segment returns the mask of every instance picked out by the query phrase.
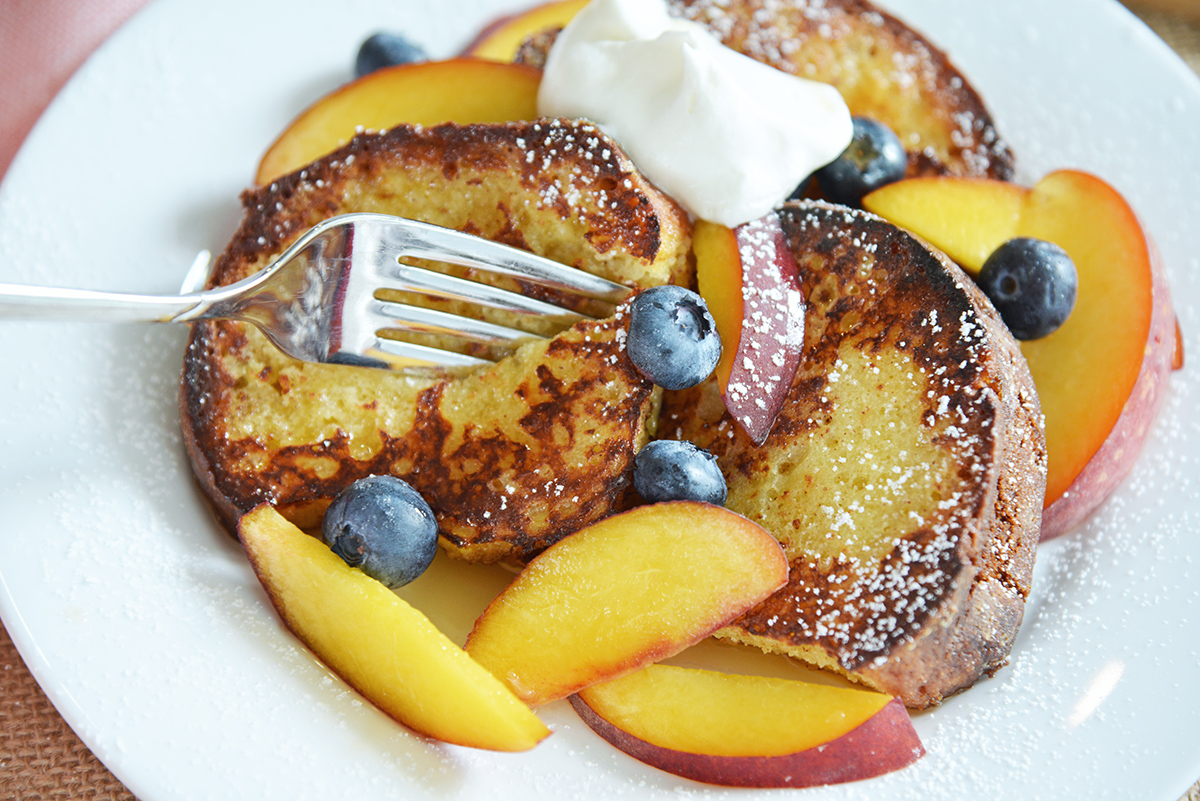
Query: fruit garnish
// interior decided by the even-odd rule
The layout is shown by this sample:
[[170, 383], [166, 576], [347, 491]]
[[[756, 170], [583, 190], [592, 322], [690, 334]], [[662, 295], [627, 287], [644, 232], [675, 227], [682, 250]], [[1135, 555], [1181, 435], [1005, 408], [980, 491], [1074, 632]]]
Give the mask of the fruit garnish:
[[646, 378], [665, 389], [676, 390], [694, 386], [709, 376], [718, 363], [722, 347], [716, 324], [703, 297], [690, 290], [676, 285], [663, 285], [643, 291], [631, 302], [627, 352], [632, 362]]
[[890, 184], [872, 192], [863, 198], [863, 207], [897, 225], [918, 234], [936, 246], [971, 275], [978, 275], [986, 259], [1003, 243], [1013, 237], [1029, 190], [1015, 183], [981, 178], [947, 178], [943, 176], [920, 176]]
[[787, 581], [787, 562], [780, 544], [762, 527], [719, 506], [687, 501], [644, 505], [596, 522], [557, 542], [533, 560], [479, 617], [466, 643], [466, 651], [533, 707], [566, 696], [594, 683], [623, 675], [679, 652], [711, 634], [779, 589]]
[[946, 177], [907, 179], [882, 188], [864, 198], [864, 207], [915, 233], [971, 268], [980, 268], [988, 253], [1014, 237], [1034, 237], [1062, 246], [1075, 265], [1078, 277], [1077, 300], [1069, 319], [1051, 335], [1021, 343], [1045, 414], [1048, 466], [1042, 539], [1053, 538], [1078, 524], [1111, 493], [1132, 468], [1161, 402], [1177, 348], [1176, 323], [1168, 287], [1156, 253], [1133, 209], [1115, 188], [1094, 175], [1076, 170], [1053, 171], [1031, 188], [1003, 181]]
[[750, 787], [804, 787], [862, 780], [906, 767], [924, 755], [924, 749], [903, 704], [888, 695], [860, 688], [787, 679], [733, 674], [665, 665], [653, 665], [630, 675], [581, 690], [569, 700], [582, 719], [608, 742], [644, 763], [686, 778], [720, 785]]
[[349, 141], [358, 130], [383, 130], [405, 123], [430, 126], [449, 121], [461, 123], [500, 122], [537, 119], [537, 94], [542, 72], [534, 67], [467, 58], [399, 65], [377, 70], [324, 96], [299, 115], [274, 142], [261, 160], [255, 179], [260, 187], [329, 153]]
[[874, 190], [903, 178], [908, 165], [908, 156], [898, 136], [887, 125], [872, 119], [857, 116], [852, 118], [852, 136], [850, 144], [836, 159], [816, 171], [814, 175], [825, 197], [834, 202], [860, 208], [863, 196]]
[[327, 509], [322, 522], [322, 532], [325, 543], [350, 566], [358, 568], [390, 589], [396, 589], [418, 578], [431, 564], [437, 551], [438, 529], [433, 512], [423, 497], [404, 480], [389, 475], [376, 475], [358, 480], [341, 492]]
[[502, 17], [486, 27], [464, 50], [465, 55], [505, 62], [513, 61], [525, 40], [535, 34], [565, 26], [590, 0], [557, 0], [539, 4], [520, 14]]
[[354, 73], [357, 78], [387, 67], [424, 61], [429, 58], [424, 49], [397, 33], [383, 31], [370, 35], [361, 45], [356, 55]]
[[691, 500], [723, 505], [727, 494], [726, 481], [711, 453], [686, 440], [664, 440], [651, 441], [639, 451], [635, 458], [632, 480], [634, 488], [643, 500], [650, 502], [681, 500]]
[[551, 733], [537, 717], [504, 685], [431, 624], [425, 616], [374, 579], [350, 567], [319, 540], [302, 532], [266, 503], [243, 516], [237, 531], [255, 573], [285, 624], [328, 667], [392, 718], [420, 733], [448, 743], [499, 751], [519, 751], [531, 748]]
[[985, 262], [977, 278], [978, 283], [1001, 315], [1007, 327], [1018, 340], [1038, 339], [1054, 332], [1066, 321], [1075, 305], [1078, 288], [1078, 278], [1075, 266], [1065, 250], [1051, 242], [1027, 237], [1016, 237], [1001, 245]]
[[796, 264], [776, 215], [772, 214], [734, 229], [704, 221], [698, 222], [694, 235], [698, 286], [713, 313], [723, 345], [722, 356], [715, 371], [725, 405], [741, 429], [757, 444], [764, 443], [787, 396], [800, 363], [804, 334], [805, 304], [800, 288]]

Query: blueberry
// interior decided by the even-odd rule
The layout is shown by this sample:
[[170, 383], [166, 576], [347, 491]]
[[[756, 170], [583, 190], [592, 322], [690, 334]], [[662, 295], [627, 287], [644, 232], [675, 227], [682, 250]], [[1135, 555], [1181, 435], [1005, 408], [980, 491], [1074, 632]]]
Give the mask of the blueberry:
[[712, 454], [688, 441], [676, 440], [655, 440], [643, 447], [634, 458], [633, 487], [643, 499], [650, 502], [678, 500], [692, 500], [724, 505], [727, 493], [726, 481]]
[[817, 171], [815, 175], [823, 193], [828, 200], [848, 206], [859, 207], [864, 196], [875, 189], [904, 177], [908, 161], [906, 152], [898, 136], [887, 126], [870, 118], [852, 117], [853, 130], [851, 143], [837, 159]]
[[358, 51], [355, 62], [355, 76], [360, 77], [385, 67], [401, 64], [425, 61], [428, 57], [424, 50], [398, 34], [387, 32], [377, 32], [365, 40]]
[[720, 357], [721, 345], [715, 322], [703, 298], [693, 291], [674, 285], [663, 285], [641, 292], [631, 304], [627, 351], [636, 368], [647, 378], [663, 388], [671, 390], [683, 389], [700, 383], [713, 371]]
[[1076, 301], [1078, 282], [1076, 267], [1067, 253], [1060, 247], [1048, 241], [1031, 238], [1014, 238], [999, 246], [985, 262], [977, 280], [1015, 337], [1020, 340], [1030, 340], [1043, 337], [1058, 329], [1068, 318]]
[[431, 563], [437, 550], [437, 525], [432, 510], [422, 496], [407, 483], [393, 476], [381, 475], [360, 479], [341, 492], [326, 511], [322, 525], [323, 538], [327, 545], [350, 566], [355, 567], [393, 589], [407, 584], [423, 573]]

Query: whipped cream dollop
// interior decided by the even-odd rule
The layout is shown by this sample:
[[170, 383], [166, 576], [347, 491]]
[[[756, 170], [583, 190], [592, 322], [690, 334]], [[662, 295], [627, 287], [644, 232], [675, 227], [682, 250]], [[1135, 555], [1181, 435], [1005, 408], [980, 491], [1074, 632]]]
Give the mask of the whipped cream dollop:
[[538, 112], [547, 117], [587, 118], [620, 143], [641, 172], [695, 216], [732, 227], [759, 218], [784, 201], [803, 179], [838, 156], [850, 143], [852, 125], [846, 104], [834, 87], [778, 71], [724, 46], [701, 24], [669, 16], [664, 0], [592, 0], [561, 32], [548, 56], [538, 98]]

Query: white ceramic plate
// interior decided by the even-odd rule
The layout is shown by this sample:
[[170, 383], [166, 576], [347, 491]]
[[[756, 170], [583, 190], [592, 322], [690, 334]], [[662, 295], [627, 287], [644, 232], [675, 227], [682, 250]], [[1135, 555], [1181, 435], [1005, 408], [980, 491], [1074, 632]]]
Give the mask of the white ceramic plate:
[[[202, 798], [741, 798], [779, 796], [689, 784], [630, 760], [591, 734], [562, 701], [543, 712], [556, 735], [527, 755], [496, 755], [423, 742], [360, 701], [282, 630], [235, 544], [214, 526], [191, 480], [177, 428], [175, 397], [185, 331], [173, 328], [7, 323], [0, 325], [1, 500], [5, 530], [0, 538], [0, 613], [29, 666], [58, 709], [98, 756], [144, 801]], [[496, 12], [522, 5], [514, 0], [292, 2], [161, 0], [134, 18], [91, 59], [44, 116], [0, 189], [0, 280], [173, 292], [199, 248], [220, 249], [240, 215], [236, 195], [250, 180], [259, 155], [297, 110], [345, 79], [358, 41], [376, 28], [402, 29], [439, 56], [454, 53]], [[879, 779], [804, 792], [814, 799], [1177, 799], [1200, 774], [1200, 505], [1196, 370], [1175, 374], [1169, 401], [1134, 477], [1091, 522], [1041, 552], [1028, 618], [1008, 669], [915, 721], [929, 755], [910, 769]], [[1136, 205], [1164, 254], [1190, 348], [1199, 329], [1200, 83], [1149, 31], [1111, 0], [1027, 0], [969, 5], [951, 0], [894, 0], [889, 7], [939, 41], [984, 93], [1030, 180], [1060, 165], [1092, 169], [1116, 185]], [[462, 623], [432, 615], [461, 638]]]

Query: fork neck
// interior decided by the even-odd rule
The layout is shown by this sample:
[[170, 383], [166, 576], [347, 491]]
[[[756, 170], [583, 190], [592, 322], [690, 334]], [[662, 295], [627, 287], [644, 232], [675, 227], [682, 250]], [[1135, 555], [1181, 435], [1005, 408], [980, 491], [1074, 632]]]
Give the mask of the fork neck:
[[167, 322], [182, 318], [201, 301], [200, 294], [182, 295], [146, 295], [51, 287], [38, 287], [0, 283], [0, 316], [10, 319], [32, 319], [74, 321], [120, 322]]

